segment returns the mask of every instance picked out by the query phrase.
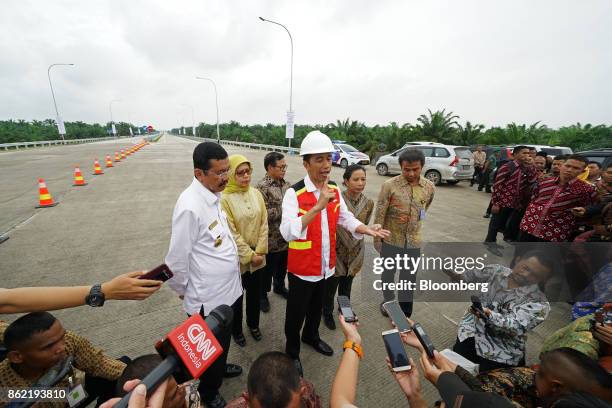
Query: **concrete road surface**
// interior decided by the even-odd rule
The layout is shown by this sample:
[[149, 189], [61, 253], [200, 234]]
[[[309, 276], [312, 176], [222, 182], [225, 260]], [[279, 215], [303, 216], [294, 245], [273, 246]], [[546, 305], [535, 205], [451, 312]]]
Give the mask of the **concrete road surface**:
[[[163, 262], [169, 244], [172, 212], [177, 197], [192, 181], [192, 153], [197, 141], [164, 135], [160, 141], [142, 149], [101, 176], [91, 177], [93, 160], [127, 145], [126, 141], [49, 148], [0, 154], [0, 234], [7, 231], [10, 239], [0, 245], [0, 276], [3, 287], [94, 284], [128, 271], [149, 269]], [[167, 286], [147, 301], [110, 302], [98, 310], [87, 307], [54, 312], [66, 327], [84, 335], [112, 356], [128, 355], [132, 357], [154, 352], [153, 344], [185, 318], [179, 299]], [[365, 407], [395, 407], [406, 406], [401, 392], [385, 365], [385, 353], [380, 333], [390, 327], [389, 321], [379, 314], [377, 301], [361, 299], [360, 279], [355, 280], [353, 292], [353, 306], [360, 319], [365, 355], [360, 367], [357, 405]], [[454, 186], [444, 185], [437, 188], [436, 195], [424, 226], [424, 241], [481, 242], [486, 234], [487, 221], [482, 216], [490, 195], [476, 191], [464, 182]], [[270, 298], [272, 310], [260, 319], [264, 341], [255, 342], [244, 328], [248, 346], [241, 348], [232, 343], [228, 362], [242, 364], [245, 374], [237, 378], [226, 380], [221, 391], [227, 400], [240, 394], [246, 384], [246, 370], [258, 355], [267, 350], [284, 350], [284, 331], [285, 301], [273, 293]], [[414, 319], [423, 324], [438, 349], [452, 347], [456, 336], [456, 324], [466, 307], [465, 303], [423, 303], [415, 304]], [[341, 352], [342, 336], [339, 329], [331, 333], [322, 323], [320, 330], [322, 338], [335, 348], [334, 357], [325, 357], [304, 346], [302, 356], [306, 378], [312, 381], [326, 404]], [[567, 306], [555, 304], [550, 318], [529, 336], [528, 363], [536, 358], [543, 338], [570, 320]], [[37, 180], [40, 176], [46, 179], [51, 194], [61, 202], [57, 207], [34, 210], [38, 198]], [[264, 176], [263, 158], [267, 152], [227, 148], [228, 152], [246, 154], [254, 164], [254, 181]], [[366, 194], [374, 200], [387, 177], [380, 177], [370, 166]], [[304, 175], [301, 159], [289, 157], [287, 179], [293, 183]], [[74, 164], [80, 164], [89, 185], [77, 188], [71, 187]], [[367, 238], [364, 272], [370, 273], [375, 251]], [[430, 403], [437, 399], [437, 392], [422, 378], [424, 390]], [[334, 168], [331, 178], [340, 183], [343, 169]], [[411, 349], [410, 353], [415, 360], [418, 356]]]

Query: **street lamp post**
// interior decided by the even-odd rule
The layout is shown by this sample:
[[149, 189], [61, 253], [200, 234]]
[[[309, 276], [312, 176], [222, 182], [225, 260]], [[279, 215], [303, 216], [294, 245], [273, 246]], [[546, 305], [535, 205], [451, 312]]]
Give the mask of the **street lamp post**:
[[64, 135], [66, 134], [64, 124], [59, 114], [53, 87], [50, 75], [50, 71], [52, 67], [57, 66], [73, 66], [76, 64], [70, 63], [57, 63], [55, 64], [51, 64], [48, 68], [48, 77], [56, 114], [56, 118], [58, 130], [63, 141], [65, 139]]
[[213, 85], [215, 93], [216, 111], [216, 122], [217, 120], [216, 127], [217, 139], [217, 143], [220, 143], [219, 122], [219, 114], [218, 97], [217, 88], [215, 83], [212, 79], [203, 77], [196, 77], [196, 79], [210, 81]]
[[196, 136], [197, 138], [196, 131], [194, 116], [194, 109], [193, 105], [191, 105], [183, 104], [182, 106], [186, 107], [191, 108], [192, 126], [192, 130], [193, 136]]
[[111, 121], [111, 130], [113, 135], [116, 136], [117, 136], [117, 132], [114, 124], [112, 108], [112, 104], [116, 102], [120, 102], [123, 100], [119, 99], [113, 99], [115, 100], [111, 100], [109, 104], [109, 108]]
[[[280, 23], [260, 17], [259, 19], [264, 22], [268, 22], [280, 26], [285, 29], [285, 30], [289, 36], [291, 48], [290, 73], [290, 85], [289, 106], [289, 110], [287, 114], [287, 127], [286, 134], [288, 141], [288, 147], [291, 148], [291, 140], [293, 137], [293, 125], [294, 113], [292, 107], [292, 94], [293, 72], [293, 53], [294, 55], [293, 46], [293, 41], [292, 36], [290, 32], [286, 26]], [[290, 126], [291, 130], [288, 130]]]

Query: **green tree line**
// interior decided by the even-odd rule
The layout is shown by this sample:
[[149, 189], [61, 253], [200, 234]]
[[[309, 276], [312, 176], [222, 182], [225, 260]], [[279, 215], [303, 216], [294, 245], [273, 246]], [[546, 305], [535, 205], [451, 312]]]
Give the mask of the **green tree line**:
[[[30, 122], [23, 120], [16, 120], [0, 121], [0, 143], [10, 143], [32, 141], [57, 140], [61, 139], [58, 133], [55, 120], [51, 119], [47, 119], [42, 121], [35, 120]], [[104, 125], [96, 124], [89, 124], [79, 121], [75, 122], [65, 122], [66, 134], [65, 139], [79, 139], [103, 137], [109, 136], [109, 131], [111, 127], [110, 122]], [[121, 122], [115, 123], [118, 135], [129, 135], [129, 129], [130, 125], [135, 131], [135, 126], [129, 123]]]
[[[430, 141], [456, 145], [473, 145], [477, 144], [502, 145], [523, 143], [527, 144], [550, 145], [569, 147], [576, 151], [605, 147], [612, 147], [612, 126], [584, 124], [578, 123], [554, 129], [540, 123], [526, 124], [509, 123], [504, 127], [493, 127], [487, 128], [481, 124], [474, 124], [469, 121], [461, 124], [458, 116], [452, 112], [427, 110], [428, 112], [418, 117], [415, 123], [399, 124], [393, 121], [387, 125], [366, 126], [363, 122], [347, 119], [324, 125], [296, 125], [292, 145], [298, 147], [305, 135], [312, 130], [319, 130], [334, 139], [343, 140], [373, 157], [377, 151], [391, 151], [399, 148], [409, 141]], [[220, 139], [275, 145], [286, 145], [285, 126], [273, 124], [259, 125], [243, 125], [235, 121], [220, 124]], [[201, 123], [196, 128], [196, 137], [216, 138], [216, 124]], [[180, 128], [183, 134], [193, 135], [193, 127]], [[179, 128], [174, 128], [170, 133], [179, 134]]]

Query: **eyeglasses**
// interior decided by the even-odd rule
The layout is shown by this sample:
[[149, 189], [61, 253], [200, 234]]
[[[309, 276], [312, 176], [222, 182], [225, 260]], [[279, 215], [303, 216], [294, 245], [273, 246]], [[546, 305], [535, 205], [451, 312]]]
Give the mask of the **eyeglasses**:
[[273, 166], [276, 168], [282, 171], [285, 171], [286, 170], [288, 166], [287, 165], [284, 165], [280, 166]]
[[208, 172], [220, 178], [224, 178], [229, 176], [229, 170], [224, 171], [220, 172], [213, 172], [209, 170]]
[[246, 175], [250, 175], [252, 172], [252, 170], [250, 169], [245, 169], [238, 172], [236, 172], [236, 176], [242, 177]]

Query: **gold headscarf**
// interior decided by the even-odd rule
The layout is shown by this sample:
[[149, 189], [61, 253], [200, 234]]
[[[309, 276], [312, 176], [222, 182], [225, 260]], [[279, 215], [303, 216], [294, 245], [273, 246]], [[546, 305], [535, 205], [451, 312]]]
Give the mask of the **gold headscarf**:
[[230, 166], [228, 183], [222, 193], [229, 194], [241, 192], [247, 192], [251, 186], [249, 185], [244, 187], [239, 185], [236, 179], [236, 171], [238, 167], [244, 163], [247, 163], [252, 170], [252, 166], [249, 160], [243, 155], [236, 154], [229, 156]]

